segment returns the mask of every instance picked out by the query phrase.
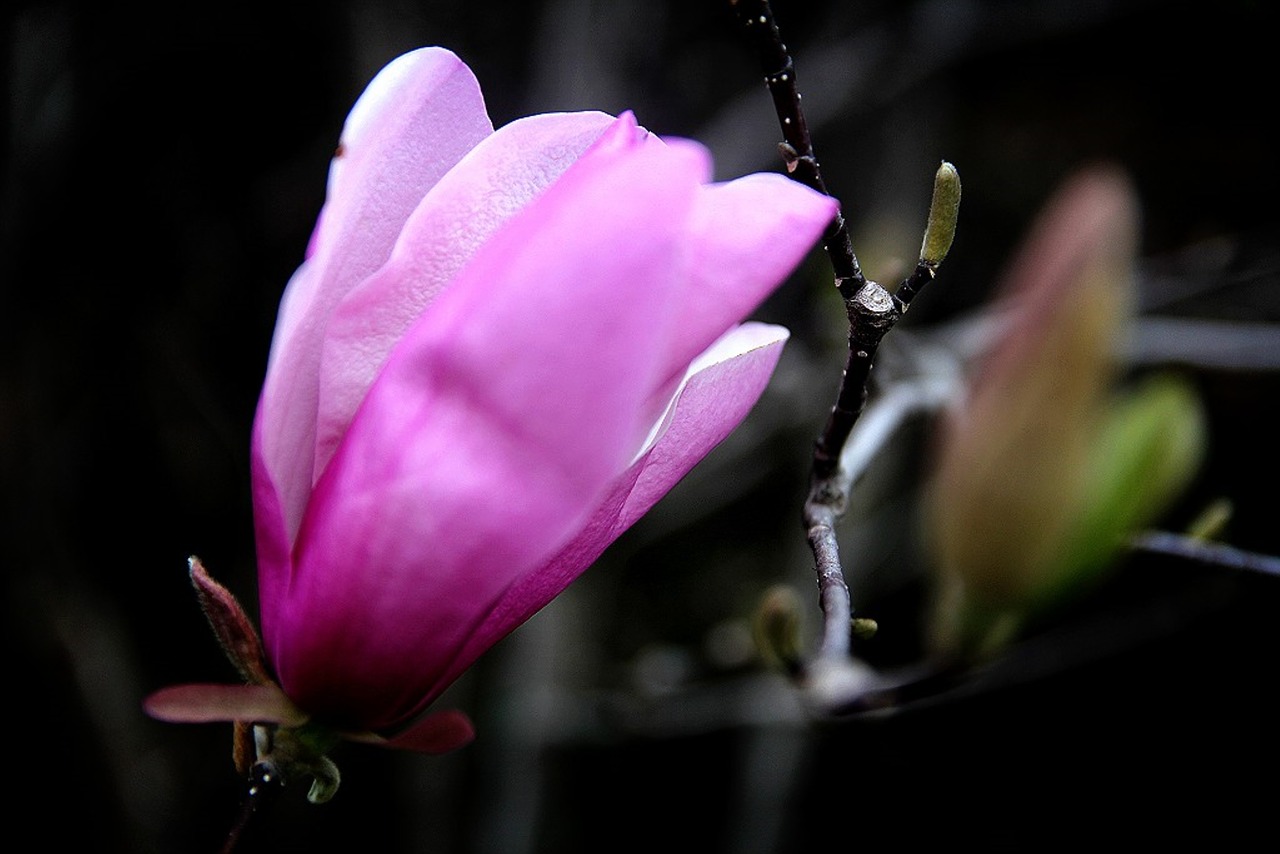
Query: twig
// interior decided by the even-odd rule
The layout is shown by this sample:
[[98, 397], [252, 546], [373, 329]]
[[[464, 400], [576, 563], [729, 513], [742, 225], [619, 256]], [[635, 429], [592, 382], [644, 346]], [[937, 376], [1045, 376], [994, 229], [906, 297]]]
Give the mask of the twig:
[[[814, 447], [810, 489], [803, 513], [809, 544], [814, 555], [823, 625], [816, 661], [810, 664], [808, 672], [839, 673], [841, 681], [849, 677], [850, 629], [854, 613], [839, 553], [835, 527], [847, 504], [852, 479], [841, 475], [841, 452], [867, 401], [870, 373], [878, 344], [903, 315], [922, 287], [931, 280], [951, 244], [959, 200], [959, 180], [954, 168], [944, 162], [935, 179], [934, 197], [918, 267], [894, 294], [864, 276], [853, 251], [844, 216], [837, 212], [823, 239], [849, 319], [849, 351], [837, 400]], [[781, 36], [767, 0], [730, 0], [759, 58], [785, 141], [779, 146], [788, 174], [796, 181], [828, 195], [801, 106], [794, 63]], [[817, 690], [819, 694], [830, 695], [829, 686]]]
[[[800, 100], [793, 60], [783, 42], [768, 2], [760, 0], [729, 0], [744, 25], [745, 31], [757, 53], [785, 140], [779, 147], [789, 174], [793, 179], [825, 195], [829, 195], [821, 174]], [[865, 280], [853, 251], [844, 217], [838, 210], [824, 235], [824, 246], [830, 258], [842, 296], [849, 299]]]
[[838, 472], [840, 491], [849, 494], [853, 487], [884, 448], [888, 447], [895, 433], [911, 417], [940, 410], [956, 398], [961, 390], [961, 376], [959, 366], [939, 361], [944, 370], [912, 379], [895, 382], [870, 402], [842, 451]]
[[1280, 577], [1280, 557], [1247, 551], [1222, 543], [1207, 541], [1191, 536], [1162, 531], [1149, 531], [1134, 537], [1129, 544], [1133, 550], [1177, 558], [1201, 565], [1218, 567], [1235, 570], [1242, 570]]

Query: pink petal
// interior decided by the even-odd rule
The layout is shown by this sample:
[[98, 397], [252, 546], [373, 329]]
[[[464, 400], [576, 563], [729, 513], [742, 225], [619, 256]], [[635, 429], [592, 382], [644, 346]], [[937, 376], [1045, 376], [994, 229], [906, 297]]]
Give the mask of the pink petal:
[[691, 251], [689, 271], [681, 294], [680, 333], [671, 340], [662, 374], [669, 384], [655, 395], [649, 421], [657, 420], [691, 361], [728, 329], [752, 313], [790, 274], [811, 249], [838, 209], [838, 202], [777, 173], [759, 173], [724, 183], [703, 186], [689, 226]]
[[673, 304], [685, 250], [685, 224], [710, 165], [705, 149], [683, 142], [666, 147], [637, 144], [594, 149], [487, 243], [448, 291], [439, 297], [391, 354], [314, 493], [295, 551], [295, 572], [287, 603], [279, 614], [263, 613], [268, 647], [287, 694], [316, 714], [378, 730], [394, 726], [417, 710], [466, 639], [513, 579], [544, 560], [573, 535], [633, 452], [637, 414], [656, 383], [658, 355], [674, 332]]
[[690, 365], [682, 389], [674, 402], [665, 428], [643, 460], [643, 473], [628, 498], [615, 531], [615, 538], [640, 518], [746, 417], [765, 389], [790, 333], [783, 327], [759, 323], [747, 323], [733, 329], [716, 342]]
[[451, 282], [480, 246], [509, 219], [562, 175], [615, 119], [602, 113], [543, 114], [508, 124], [481, 142], [431, 189], [408, 220], [387, 264], [351, 291], [335, 311], [327, 329], [322, 363], [314, 472], [322, 473], [380, 367], [393, 347], [432, 300]]
[[338, 153], [331, 167], [327, 200], [311, 244], [313, 253], [295, 274], [282, 301], [263, 394], [261, 447], [266, 469], [278, 492], [287, 532], [291, 538], [300, 523], [313, 479], [313, 454], [321, 349], [330, 313], [343, 295], [386, 262], [403, 224], [425, 193], [468, 151], [491, 132], [479, 87], [469, 69], [456, 56], [437, 47], [405, 54], [388, 65], [369, 85], [347, 119]]
[[441, 754], [460, 748], [474, 740], [475, 732], [473, 724], [465, 714], [456, 710], [447, 710], [426, 716], [400, 734], [387, 738], [371, 733], [347, 735], [350, 740], [394, 748], [430, 754]]
[[644, 452], [616, 481], [577, 536], [549, 561], [516, 578], [469, 637], [422, 706], [464, 672], [481, 654], [551, 601], [594, 562], [612, 542], [644, 514], [744, 419], [765, 389], [789, 334], [785, 328], [749, 322], [729, 332], [691, 365], [663, 423], [662, 431]]
[[702, 189], [689, 228], [693, 255], [680, 309], [681, 331], [668, 355], [666, 374], [674, 379], [682, 376], [690, 361], [707, 348], [728, 329], [749, 315], [787, 278], [811, 249], [838, 209], [836, 201], [777, 173], [757, 173], [727, 183], [707, 185]]
[[[251, 435], [251, 482], [254, 524], [258, 569], [260, 622], [264, 639], [269, 620], [283, 605], [291, 574], [292, 560], [292, 545], [290, 533], [286, 528], [280, 494], [274, 483], [263, 452], [263, 403], [260, 398]], [[267, 658], [271, 657], [267, 646]]]
[[175, 723], [198, 723], [239, 721], [259, 723], [275, 723], [287, 726], [300, 726], [308, 720], [308, 716], [294, 705], [276, 685], [187, 684], [165, 688], [152, 694], [144, 700], [144, 709], [148, 715], [159, 720]]

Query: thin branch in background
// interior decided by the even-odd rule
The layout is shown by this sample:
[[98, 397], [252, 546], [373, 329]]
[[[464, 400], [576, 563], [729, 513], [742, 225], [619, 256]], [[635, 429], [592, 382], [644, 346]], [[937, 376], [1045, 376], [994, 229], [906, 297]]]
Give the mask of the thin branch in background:
[[1247, 551], [1222, 543], [1208, 541], [1192, 536], [1163, 531], [1149, 531], [1133, 538], [1129, 546], [1135, 551], [1172, 557], [1199, 565], [1246, 571], [1280, 577], [1280, 557]]
[[[917, 268], [894, 294], [864, 276], [854, 254], [844, 216], [837, 212], [823, 239], [849, 319], [849, 351], [837, 400], [814, 447], [811, 482], [803, 516], [815, 564], [823, 622], [818, 653], [804, 675], [812, 678], [815, 672], [840, 674], [832, 679], [856, 691], [863, 686], [851, 684], [850, 635], [854, 613], [839, 552], [835, 526], [847, 505], [852, 478], [842, 476], [840, 462], [843, 448], [867, 401], [870, 374], [877, 347], [926, 283], [932, 280], [953, 238], [961, 188], [956, 170], [944, 161], [936, 176], [933, 201]], [[780, 147], [788, 174], [796, 181], [828, 195], [801, 106], [795, 66], [766, 0], [730, 0], [756, 53], [777, 114], [784, 139]], [[836, 700], [830, 685], [820, 687], [817, 692]]]

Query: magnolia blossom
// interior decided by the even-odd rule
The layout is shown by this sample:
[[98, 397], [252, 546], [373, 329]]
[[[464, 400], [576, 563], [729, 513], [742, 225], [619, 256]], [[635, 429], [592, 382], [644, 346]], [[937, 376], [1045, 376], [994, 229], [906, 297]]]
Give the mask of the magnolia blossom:
[[477, 82], [463, 62], [444, 49], [426, 48], [398, 58], [377, 76], [350, 113], [330, 172], [327, 199], [306, 256], [283, 298], [251, 444], [265, 658], [287, 697], [314, 719], [344, 729], [402, 732], [483, 652], [555, 597], [744, 418], [768, 382], [788, 333], [779, 326], [740, 322], [791, 273], [834, 215], [835, 202], [774, 173], [711, 184], [708, 152], [690, 141], [660, 140], [624, 116], [591, 112], [536, 115], [492, 130]]

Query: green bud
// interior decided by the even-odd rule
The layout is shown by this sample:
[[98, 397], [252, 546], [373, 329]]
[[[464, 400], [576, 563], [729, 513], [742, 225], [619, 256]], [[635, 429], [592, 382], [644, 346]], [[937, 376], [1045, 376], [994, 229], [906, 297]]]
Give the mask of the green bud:
[[956, 231], [961, 194], [961, 185], [958, 173], [951, 163], [943, 161], [936, 172], [928, 220], [921, 248], [920, 257], [921, 262], [931, 267], [937, 267], [942, 263], [952, 244]]
[[1211, 502], [1196, 518], [1188, 527], [1187, 534], [1196, 539], [1207, 541], [1219, 539], [1234, 514], [1234, 506], [1228, 498], [1220, 497]]
[[762, 655], [771, 665], [790, 673], [798, 672], [801, 664], [801, 618], [802, 608], [799, 595], [791, 588], [781, 584], [769, 589], [762, 599], [756, 613], [753, 626], [755, 640]]
[[875, 636], [878, 631], [878, 622], [874, 619], [859, 617], [854, 617], [851, 621], [851, 628], [853, 636], [860, 640], [868, 640]]

